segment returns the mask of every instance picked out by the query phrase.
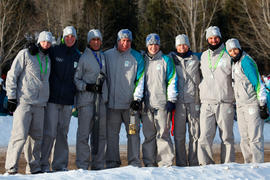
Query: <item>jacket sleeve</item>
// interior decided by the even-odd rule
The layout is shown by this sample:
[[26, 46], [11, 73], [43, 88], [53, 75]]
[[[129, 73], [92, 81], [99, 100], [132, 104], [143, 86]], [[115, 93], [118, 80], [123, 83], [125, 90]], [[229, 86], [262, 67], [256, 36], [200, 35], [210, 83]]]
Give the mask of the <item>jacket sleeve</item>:
[[74, 77], [74, 82], [76, 86], [77, 90], [81, 91], [85, 91], [86, 87], [86, 83], [82, 80], [83, 74], [83, 57], [82, 55], [78, 63], [78, 68], [77, 66], [76, 71]]
[[137, 70], [136, 75], [135, 86], [134, 90], [133, 95], [134, 100], [141, 100], [143, 98], [144, 84], [144, 70], [145, 66], [144, 64], [144, 60], [141, 54], [132, 49], [131, 52], [132, 56], [133, 55], [137, 62]]
[[176, 102], [175, 101], [177, 100], [178, 92], [178, 87], [177, 82], [178, 84], [178, 79], [177, 74], [175, 70], [175, 66], [173, 60], [167, 56], [164, 55], [162, 56], [165, 61], [167, 65], [166, 74], [167, 92], [167, 97], [168, 101]]
[[27, 51], [25, 50], [21, 50], [18, 54], [14, 60], [10, 69], [7, 74], [6, 85], [7, 95], [8, 99], [16, 99], [17, 97], [17, 82], [19, 78], [20, 75], [24, 69], [25, 63], [25, 55]]
[[264, 105], [266, 102], [267, 95], [266, 94], [266, 90], [264, 85], [260, 77], [260, 76], [257, 65], [256, 64], [250, 57], [246, 55], [241, 62], [241, 66], [243, 70], [244, 73], [252, 85], [257, 95], [257, 99], [259, 100], [260, 104], [260, 105]]

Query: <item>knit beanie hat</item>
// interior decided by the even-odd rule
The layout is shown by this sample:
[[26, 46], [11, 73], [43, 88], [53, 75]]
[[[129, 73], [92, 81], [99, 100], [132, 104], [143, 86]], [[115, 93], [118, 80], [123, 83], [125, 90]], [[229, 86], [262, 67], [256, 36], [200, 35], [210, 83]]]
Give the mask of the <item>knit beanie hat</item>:
[[76, 29], [72, 26], [68, 26], [64, 28], [63, 33], [63, 38], [65, 38], [65, 36], [70, 35], [72, 35], [77, 39]]
[[241, 48], [240, 44], [238, 40], [234, 38], [227, 40], [225, 46], [226, 44], [226, 50], [228, 51], [232, 49], [237, 48], [240, 50], [241, 50]]
[[183, 34], [179, 34], [181, 35], [176, 36], [175, 41], [175, 47], [178, 47], [176, 46], [184, 44], [187, 45], [189, 47], [190, 47], [190, 43], [187, 35]]
[[147, 48], [149, 44], [150, 45], [155, 44], [160, 45], [160, 39], [159, 35], [155, 33], [150, 33], [152, 34], [147, 35], [146, 40], [146, 46]]
[[209, 37], [216, 36], [217, 36], [221, 38], [222, 37], [220, 31], [220, 29], [216, 26], [210, 26], [206, 31], [206, 41]]
[[94, 38], [99, 38], [102, 42], [102, 37], [101, 32], [97, 29], [92, 29], [88, 32], [87, 39], [87, 43], [88, 43]]
[[123, 38], [127, 38], [132, 41], [132, 32], [130, 30], [126, 29], [121, 29], [118, 33], [117, 37], [117, 41], [118, 41]]
[[39, 35], [37, 43], [38, 44], [43, 41], [46, 41], [52, 43], [52, 36], [51, 32], [46, 31], [42, 31]]

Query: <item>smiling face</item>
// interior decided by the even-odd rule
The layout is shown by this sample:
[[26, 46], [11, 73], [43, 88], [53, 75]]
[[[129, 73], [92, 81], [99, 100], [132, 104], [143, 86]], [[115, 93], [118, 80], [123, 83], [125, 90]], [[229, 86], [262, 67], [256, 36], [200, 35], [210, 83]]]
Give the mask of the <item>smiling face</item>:
[[212, 36], [207, 39], [209, 44], [213, 45], [214, 46], [220, 43], [220, 37], [216, 36]]
[[89, 43], [90, 47], [94, 50], [96, 51], [100, 49], [102, 43], [100, 39], [98, 38], [92, 38]]
[[235, 57], [240, 53], [239, 49], [237, 48], [232, 48], [234, 49], [230, 49], [228, 52], [230, 56], [234, 58]]
[[70, 35], [65, 36], [64, 40], [67, 47], [71, 47], [75, 44], [76, 40], [76, 37], [70, 34]]
[[157, 44], [151, 44], [147, 46], [148, 52], [152, 55], [156, 55], [154, 54], [158, 53], [159, 49], [160, 51], [160, 46]]
[[41, 47], [45, 50], [49, 49], [51, 47], [51, 43], [47, 41], [41, 41], [40, 44]]
[[189, 48], [190, 47], [185, 44], [179, 44], [176, 48], [177, 52], [180, 53], [184, 53], [188, 52]]
[[118, 51], [123, 52], [124, 52], [130, 49], [131, 47], [131, 40], [128, 38], [123, 38], [119, 40], [118, 43]]

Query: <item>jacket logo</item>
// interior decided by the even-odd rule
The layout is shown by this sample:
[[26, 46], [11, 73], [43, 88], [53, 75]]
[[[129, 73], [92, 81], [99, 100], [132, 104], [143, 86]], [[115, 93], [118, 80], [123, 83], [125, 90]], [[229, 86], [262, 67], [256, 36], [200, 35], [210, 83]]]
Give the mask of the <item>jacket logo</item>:
[[125, 62], [124, 66], [127, 67], [129, 67], [130, 63], [129, 61], [125, 61]]
[[74, 68], [77, 68], [78, 64], [75, 60], [74, 64]]
[[159, 64], [158, 63], [156, 69], [159, 70], [161, 69], [161, 65]]
[[54, 59], [58, 62], [63, 62], [65, 60], [62, 58], [57, 57]]

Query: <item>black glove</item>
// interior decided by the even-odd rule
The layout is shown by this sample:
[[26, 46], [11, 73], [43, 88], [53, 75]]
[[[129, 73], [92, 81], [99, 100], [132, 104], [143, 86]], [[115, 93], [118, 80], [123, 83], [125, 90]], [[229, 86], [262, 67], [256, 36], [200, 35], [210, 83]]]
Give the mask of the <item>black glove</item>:
[[166, 108], [166, 110], [169, 112], [173, 112], [171, 111], [175, 110], [175, 106], [176, 108], [175, 103], [171, 102], [172, 101], [167, 101]]
[[15, 99], [8, 99], [7, 106], [8, 111], [10, 112], [14, 112], [16, 110], [17, 104], [17, 100]]
[[90, 92], [102, 94], [102, 86], [101, 85], [91, 84], [86, 84], [86, 91], [90, 91]]
[[27, 47], [31, 55], [35, 56], [39, 51], [39, 50], [38, 46], [34, 43], [29, 43]]
[[130, 105], [130, 108], [135, 111], [141, 110], [142, 107], [142, 103], [141, 102], [137, 100], [133, 100]]
[[263, 120], [268, 118], [269, 114], [268, 116], [267, 107], [267, 105], [263, 105], [265, 106], [260, 106], [260, 116]]

